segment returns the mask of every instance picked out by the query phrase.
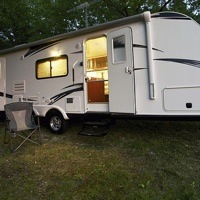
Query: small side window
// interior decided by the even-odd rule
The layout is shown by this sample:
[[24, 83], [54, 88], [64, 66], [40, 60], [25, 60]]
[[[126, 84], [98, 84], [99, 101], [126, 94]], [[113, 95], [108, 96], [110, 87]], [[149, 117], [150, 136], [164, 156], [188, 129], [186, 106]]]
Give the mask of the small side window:
[[125, 41], [125, 37], [124, 35], [122, 36], [118, 36], [120, 37], [113, 38], [113, 63], [123, 62], [126, 61], [126, 56]]
[[58, 57], [53, 57], [36, 61], [36, 78], [39, 79], [51, 78], [58, 77], [66, 76], [68, 73], [68, 60], [67, 55], [63, 55]]

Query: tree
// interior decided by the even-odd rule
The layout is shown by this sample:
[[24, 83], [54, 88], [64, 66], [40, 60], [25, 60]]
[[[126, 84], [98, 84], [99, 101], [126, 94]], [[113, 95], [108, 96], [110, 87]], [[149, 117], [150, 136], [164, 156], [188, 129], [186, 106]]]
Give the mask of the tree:
[[30, 17], [30, 11], [26, 1], [25, 0], [11, 1], [5, 1], [1, 0], [0, 3], [1, 7], [0, 8], [0, 39], [2, 45], [3, 43], [3, 47], [9, 47], [27, 42], [29, 37], [30, 37], [29, 32], [30, 25], [29, 21]]
[[184, 1], [176, 0], [140, 0], [136, 1], [136, 0], [129, 1], [125, 0], [121, 1], [111, 0], [103, 0], [103, 1], [107, 6], [109, 10], [109, 13], [115, 13], [115, 16], [118, 18], [124, 17], [141, 13], [148, 10], [152, 12], [152, 13], [164, 11], [171, 11], [180, 12], [188, 15], [192, 17], [197, 20], [199, 20], [198, 14], [199, 16], [200, 12], [200, 0], [182, 0]]
[[[85, 3], [87, 0], [66, 1], [60, 0], [20, 0], [16, 1], [12, 0], [0, 0], [0, 50], [21, 44], [26, 43], [67, 32], [80, 29], [85, 27], [85, 9], [78, 6]], [[148, 10], [153, 13], [163, 11], [168, 11], [170, 10], [186, 14], [193, 18], [200, 23], [200, 0], [182, 0], [184, 1], [176, 0], [88, 0], [87, 14], [88, 26], [91, 26], [120, 18], [137, 14]]]

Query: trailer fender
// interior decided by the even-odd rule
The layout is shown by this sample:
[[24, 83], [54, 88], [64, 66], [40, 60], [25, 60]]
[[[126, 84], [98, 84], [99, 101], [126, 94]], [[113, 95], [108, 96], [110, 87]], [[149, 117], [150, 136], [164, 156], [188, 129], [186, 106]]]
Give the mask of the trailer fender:
[[47, 113], [51, 110], [56, 110], [60, 112], [65, 120], [69, 119], [66, 113], [63, 109], [58, 106], [52, 105], [34, 105], [34, 110], [35, 114], [37, 114], [42, 117], [46, 117]]
[[35, 104], [34, 109], [35, 114], [37, 114], [42, 117], [45, 117], [46, 119], [45, 121], [47, 126], [51, 132], [56, 134], [60, 134], [64, 133], [67, 129], [68, 128], [68, 124], [67, 119], [69, 119], [64, 110], [57, 106], [47, 105], [36, 105]]

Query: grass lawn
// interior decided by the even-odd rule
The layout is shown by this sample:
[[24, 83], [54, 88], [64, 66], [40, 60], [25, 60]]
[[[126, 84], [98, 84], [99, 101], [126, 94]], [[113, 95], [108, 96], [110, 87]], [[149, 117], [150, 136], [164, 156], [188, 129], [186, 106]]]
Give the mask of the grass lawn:
[[[113, 200], [156, 199], [167, 199], [171, 200], [175, 199], [186, 200], [193, 199], [195, 200], [200, 199], [200, 122], [168, 122], [117, 120], [115, 124], [111, 126], [106, 136], [102, 137], [89, 137], [77, 135], [81, 127], [81, 123], [75, 122], [71, 125], [70, 129], [62, 135], [55, 135], [51, 133], [46, 129], [42, 127], [43, 142], [42, 146], [27, 143], [16, 153], [10, 154], [8, 147], [0, 149], [0, 200], [68, 200], [105, 200], [109, 199]], [[0, 126], [0, 141], [3, 142], [3, 123]]]

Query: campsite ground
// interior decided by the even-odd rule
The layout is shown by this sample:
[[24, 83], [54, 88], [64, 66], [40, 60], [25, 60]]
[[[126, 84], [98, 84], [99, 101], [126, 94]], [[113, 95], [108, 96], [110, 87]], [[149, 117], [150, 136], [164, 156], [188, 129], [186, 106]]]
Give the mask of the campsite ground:
[[[200, 122], [144, 121], [118, 120], [110, 127], [107, 135], [103, 137], [89, 137], [77, 135], [81, 128], [81, 122], [74, 122], [71, 126], [69, 130], [62, 135], [55, 135], [49, 132], [46, 128], [42, 127], [43, 142], [42, 146], [27, 143], [17, 152], [11, 155], [8, 148], [1, 148], [0, 157], [0, 200], [22, 200], [33, 199], [64, 200], [69, 199], [88, 200], [93, 199], [98, 200], [113, 199], [117, 200], [150, 199], [196, 199], [200, 199]], [[3, 142], [3, 123], [0, 126], [0, 141]]]

